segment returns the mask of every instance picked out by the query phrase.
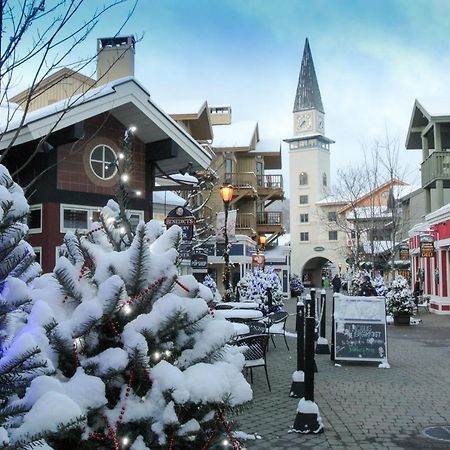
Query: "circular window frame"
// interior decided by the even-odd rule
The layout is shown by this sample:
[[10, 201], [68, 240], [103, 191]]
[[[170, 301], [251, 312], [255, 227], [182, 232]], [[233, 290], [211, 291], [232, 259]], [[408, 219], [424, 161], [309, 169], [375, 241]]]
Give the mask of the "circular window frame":
[[[97, 179], [101, 180], [102, 181], [108, 181], [115, 177], [118, 171], [117, 166], [114, 169], [114, 171], [111, 176], [107, 177], [100, 177], [94, 169], [92, 164], [93, 160], [92, 161], [92, 156], [94, 152], [97, 148], [102, 147], [110, 150], [114, 156], [114, 160], [117, 160], [117, 155], [113, 148], [109, 145], [102, 143], [100, 143], [93, 147], [89, 155], [89, 166], [91, 171]], [[104, 150], [103, 151], [103, 160], [95, 160], [94, 162], [103, 164], [103, 172], [104, 174], [106, 164]]]

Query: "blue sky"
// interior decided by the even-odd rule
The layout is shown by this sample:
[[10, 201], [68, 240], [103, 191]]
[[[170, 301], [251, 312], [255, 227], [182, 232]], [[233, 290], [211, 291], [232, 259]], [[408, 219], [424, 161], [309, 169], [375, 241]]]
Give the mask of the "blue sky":
[[[176, 99], [207, 99], [209, 104], [231, 104], [234, 120], [256, 119], [259, 123], [261, 136], [281, 139], [292, 134], [292, 109], [305, 38], [309, 38], [326, 114], [326, 134], [337, 142], [332, 147], [332, 173], [350, 161], [361, 159], [363, 145], [370, 146], [376, 139], [383, 140], [386, 132], [397, 138], [402, 150], [402, 161], [407, 168], [409, 182], [419, 183], [418, 172], [421, 151], [404, 151], [405, 138], [415, 97], [423, 100], [447, 92], [450, 75], [450, 1], [444, 0], [244, 0], [140, 0], [137, 10], [121, 34], [144, 35], [136, 48], [136, 76], [147, 88], [156, 102], [173, 104]], [[96, 37], [112, 35], [124, 14], [124, 8], [117, 10], [101, 23], [86, 43], [84, 51], [95, 49]], [[450, 114], [450, 101], [447, 110]]]

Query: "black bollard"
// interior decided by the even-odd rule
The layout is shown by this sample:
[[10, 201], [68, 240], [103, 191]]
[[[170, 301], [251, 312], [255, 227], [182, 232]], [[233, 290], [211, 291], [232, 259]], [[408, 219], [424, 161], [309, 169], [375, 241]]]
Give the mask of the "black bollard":
[[273, 299], [272, 292], [270, 288], [267, 288], [266, 293], [267, 293], [268, 305], [269, 311], [270, 313], [273, 306]]
[[318, 342], [316, 348], [316, 354], [330, 354], [330, 351], [326, 337], [326, 291], [322, 289], [320, 297], [320, 322], [319, 327], [320, 329]]
[[[313, 287], [310, 291], [310, 296], [306, 296], [306, 303], [305, 308], [310, 311], [311, 317], [313, 317], [315, 321], [315, 310], [316, 312], [315, 305], [315, 298], [316, 292], [314, 288]], [[314, 326], [314, 337], [313, 341], [315, 347], [315, 343], [317, 339], [316, 333], [316, 329]], [[314, 359], [313, 365], [314, 363], [314, 370], [317, 374], [318, 370], [315, 360]], [[306, 354], [306, 350], [305, 348], [305, 352]]]
[[323, 429], [322, 420], [317, 406], [314, 402], [314, 349], [315, 345], [314, 338], [316, 324], [314, 315], [311, 312], [311, 308], [306, 305], [305, 332], [305, 393], [304, 398], [301, 399], [297, 408], [297, 414], [294, 423], [294, 431], [307, 434], [312, 434], [323, 433]]
[[335, 317], [334, 319], [335, 311], [335, 294], [333, 295], [332, 304], [332, 308], [331, 327], [331, 353], [330, 358], [333, 362], [335, 359]]
[[304, 309], [305, 307], [302, 299], [299, 296], [297, 304], [296, 324], [297, 340], [297, 371], [293, 373], [292, 379], [292, 383], [290, 392], [289, 396], [296, 398], [300, 398], [304, 396]]

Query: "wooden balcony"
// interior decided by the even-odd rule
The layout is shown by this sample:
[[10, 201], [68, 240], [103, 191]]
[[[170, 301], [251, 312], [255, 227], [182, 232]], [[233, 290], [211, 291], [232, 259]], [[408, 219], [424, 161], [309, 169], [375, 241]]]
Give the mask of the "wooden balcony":
[[258, 195], [256, 188], [257, 183], [257, 179], [255, 173], [251, 172], [244, 173], [226, 173], [224, 177], [225, 183], [231, 183], [234, 189], [233, 199], [231, 203], [235, 203], [242, 198], [256, 198]]
[[284, 197], [283, 183], [283, 179], [282, 175], [257, 175], [257, 188], [258, 196], [265, 201], [271, 200], [271, 203], [276, 200], [282, 200]]
[[436, 180], [443, 180], [443, 184], [444, 188], [450, 188], [450, 152], [444, 151], [431, 153], [421, 164], [421, 169], [422, 187], [435, 187]]
[[266, 211], [264, 212], [257, 213], [256, 220], [257, 231], [259, 235], [260, 234], [279, 233], [283, 231], [283, 213], [275, 211]]
[[256, 235], [256, 216], [251, 213], [239, 213], [238, 211], [236, 222], [236, 234], [245, 234], [251, 236]]

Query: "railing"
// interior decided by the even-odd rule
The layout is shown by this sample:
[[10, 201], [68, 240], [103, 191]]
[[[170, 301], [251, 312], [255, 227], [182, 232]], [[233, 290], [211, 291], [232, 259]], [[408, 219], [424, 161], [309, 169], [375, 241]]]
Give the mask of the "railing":
[[254, 214], [250, 213], [238, 213], [237, 215], [236, 224], [236, 228], [239, 229], [255, 229], [256, 227], [256, 218]]
[[257, 213], [257, 225], [280, 225], [281, 227], [283, 218], [282, 212], [266, 211], [267, 212], [263, 212]]
[[450, 180], [450, 152], [443, 151], [441, 152], [437, 152], [435, 151], [428, 156], [421, 164], [421, 168], [422, 186], [425, 187], [430, 184], [437, 180]]
[[257, 186], [260, 187], [270, 189], [283, 189], [283, 179], [282, 175], [257, 175]]
[[245, 173], [226, 173], [224, 177], [225, 184], [226, 183], [232, 184], [235, 189], [245, 188], [249, 188], [253, 189], [256, 185], [257, 182], [255, 173], [251, 172], [247, 172]]

